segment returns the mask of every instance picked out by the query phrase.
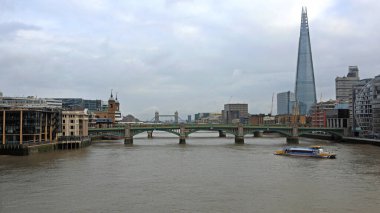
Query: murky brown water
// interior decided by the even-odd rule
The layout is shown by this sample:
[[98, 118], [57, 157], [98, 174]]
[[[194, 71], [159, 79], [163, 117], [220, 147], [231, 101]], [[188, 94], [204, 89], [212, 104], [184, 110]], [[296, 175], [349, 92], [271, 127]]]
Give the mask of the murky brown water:
[[145, 134], [134, 140], [134, 145], [126, 146], [121, 142], [96, 143], [89, 147], [81, 150], [42, 154], [23, 157], [9, 156], [0, 156], [0, 212], [380, 212], [380, 147], [365, 145], [355, 145], [339, 144], [311, 139], [302, 139], [300, 145], [324, 144], [329, 150], [337, 153], [337, 159], [296, 158], [272, 155], [274, 151], [285, 145], [285, 138], [245, 138], [245, 145], [235, 145], [233, 138], [217, 138], [217, 134], [209, 133], [194, 134], [188, 139], [186, 145], [178, 145], [178, 138], [163, 133], [155, 134], [155, 139], [147, 139]]

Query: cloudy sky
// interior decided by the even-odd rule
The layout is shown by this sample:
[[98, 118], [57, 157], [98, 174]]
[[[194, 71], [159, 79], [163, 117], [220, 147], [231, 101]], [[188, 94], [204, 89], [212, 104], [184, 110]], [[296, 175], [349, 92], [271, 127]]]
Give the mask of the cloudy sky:
[[[84, 1], [72, 0], [0, 0], [0, 91], [7, 96], [76, 97], [107, 100], [112, 89], [117, 92], [123, 115], [132, 114], [141, 119], [152, 119], [156, 110], [163, 114], [173, 114], [177, 109], [181, 118], [186, 119], [187, 115], [199, 112], [219, 112], [225, 103], [249, 103], [249, 113], [270, 113], [272, 93], [294, 90], [299, 32], [302, 6], [308, 6], [308, 11], [318, 100], [335, 98], [335, 77], [347, 75], [348, 65], [359, 65], [361, 78], [368, 78], [380, 74], [380, 1], [376, 0], [233, 0], [88, 0]], [[272, 111], [276, 112], [276, 101]]]

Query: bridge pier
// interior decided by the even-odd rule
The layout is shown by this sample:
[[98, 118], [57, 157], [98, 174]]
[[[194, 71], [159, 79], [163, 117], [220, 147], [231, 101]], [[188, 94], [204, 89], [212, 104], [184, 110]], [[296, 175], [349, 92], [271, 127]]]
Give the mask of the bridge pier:
[[132, 137], [130, 138], [125, 138], [124, 140], [124, 144], [133, 144], [133, 138]]
[[126, 125], [125, 131], [125, 135], [124, 144], [133, 144], [133, 136], [131, 132], [131, 127], [129, 124], [127, 127]]
[[149, 139], [153, 138], [153, 131], [147, 131], [147, 134]]
[[219, 134], [220, 139], [221, 138], [225, 138], [226, 137], [226, 133], [222, 130], [218, 130]]
[[244, 144], [244, 137], [239, 136], [235, 136], [235, 144]]
[[297, 144], [299, 143], [298, 128], [299, 127], [295, 126], [292, 129], [292, 135], [287, 137], [287, 143], [293, 144]]
[[184, 125], [180, 125], [180, 131], [179, 144], [186, 144], [186, 136], [185, 129]]
[[297, 136], [290, 136], [286, 138], [287, 143], [290, 144], [298, 144], [299, 142], [299, 137]]
[[255, 131], [254, 133], [254, 137], [263, 137], [263, 131]]
[[239, 123], [237, 131], [237, 135], [235, 135], [235, 144], [244, 144], [244, 129], [242, 125], [240, 124]]

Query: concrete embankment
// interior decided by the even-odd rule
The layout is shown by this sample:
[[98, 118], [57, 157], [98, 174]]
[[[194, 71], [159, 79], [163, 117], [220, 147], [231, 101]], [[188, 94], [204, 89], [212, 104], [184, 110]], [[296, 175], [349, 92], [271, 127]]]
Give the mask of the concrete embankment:
[[302, 135], [302, 137], [319, 139], [324, 140], [329, 140], [336, 141], [342, 143], [362, 144], [369, 144], [373, 145], [380, 146], [380, 140], [375, 139], [371, 139], [354, 137], [347, 137], [337, 138], [336, 136], [330, 135], [309, 134], [304, 134], [306, 135]]
[[20, 144], [8, 144], [0, 145], [0, 155], [27, 155], [36, 153], [40, 153], [54, 151], [58, 149], [57, 143], [49, 143], [45, 144], [28, 145]]
[[39, 153], [49, 152], [61, 150], [74, 149], [78, 149], [86, 147], [90, 145], [91, 145], [91, 139], [86, 137], [84, 138], [75, 138], [75, 140], [61, 140], [57, 142], [48, 143], [44, 144], [1, 144], [0, 147], [0, 155], [27, 155]]
[[346, 143], [363, 144], [369, 144], [373, 145], [380, 146], [380, 140], [376, 139], [359, 138], [353, 137], [343, 137], [340, 142]]

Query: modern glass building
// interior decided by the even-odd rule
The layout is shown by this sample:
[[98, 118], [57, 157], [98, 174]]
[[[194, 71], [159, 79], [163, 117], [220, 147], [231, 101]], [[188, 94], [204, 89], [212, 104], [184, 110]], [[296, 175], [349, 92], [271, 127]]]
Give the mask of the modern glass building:
[[311, 46], [310, 40], [308, 20], [306, 7], [302, 8], [301, 24], [299, 42], [296, 79], [295, 92], [296, 100], [298, 103], [299, 109], [299, 113], [302, 115], [309, 114], [309, 111], [312, 105], [316, 104], [316, 94], [314, 74]]
[[295, 96], [293, 92], [289, 91], [285, 92], [279, 93], [277, 95], [277, 114], [280, 115], [287, 115], [292, 114], [293, 110], [293, 106], [295, 101]]

